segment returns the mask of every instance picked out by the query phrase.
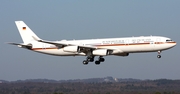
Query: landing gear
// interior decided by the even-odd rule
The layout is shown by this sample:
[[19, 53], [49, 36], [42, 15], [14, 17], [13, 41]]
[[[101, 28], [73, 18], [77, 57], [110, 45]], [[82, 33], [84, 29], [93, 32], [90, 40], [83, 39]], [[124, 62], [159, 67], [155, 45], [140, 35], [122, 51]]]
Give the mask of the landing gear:
[[89, 56], [85, 59], [89, 62], [93, 62], [94, 60], [94, 56]]
[[101, 55], [97, 61], [95, 61], [96, 66], [97, 65], [101, 64], [100, 63], [100, 62], [104, 62], [105, 60]]
[[85, 59], [83, 62], [84, 65], [87, 65], [88, 63], [87, 59], [86, 61]]
[[[96, 56], [89, 56], [86, 58], [87, 59], [83, 61], [83, 64], [86, 65], [90, 62], [94, 62], [94, 57]], [[98, 59], [98, 60], [95, 61], [95, 64], [98, 65], [102, 62], [106, 61], [105, 60], [101, 55]]]
[[99, 60], [100, 62], [104, 62], [106, 60], [101, 56], [100, 55]]
[[95, 64], [98, 65], [100, 64], [100, 61], [95, 61]]
[[157, 55], [157, 58], [161, 58], [161, 55]]
[[94, 56], [89, 56], [86, 58], [87, 59], [83, 61], [83, 64], [86, 65], [90, 62], [93, 62], [94, 60]]
[[157, 58], [161, 58], [161, 54], [160, 56], [161, 51], [158, 51], [158, 53]]

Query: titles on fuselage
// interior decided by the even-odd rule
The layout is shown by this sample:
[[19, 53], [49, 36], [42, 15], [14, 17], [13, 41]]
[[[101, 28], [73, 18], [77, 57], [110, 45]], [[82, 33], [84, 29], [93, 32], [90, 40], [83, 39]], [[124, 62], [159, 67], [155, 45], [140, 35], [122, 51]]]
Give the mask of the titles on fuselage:
[[102, 41], [103, 44], [121, 44], [125, 43], [125, 40], [109, 40], [105, 41]]
[[153, 40], [149, 38], [147, 39], [125, 39], [121, 40], [123, 39], [119, 40], [110, 40], [102, 41], [102, 44], [121, 44], [134, 43], [138, 43], [151, 42]]

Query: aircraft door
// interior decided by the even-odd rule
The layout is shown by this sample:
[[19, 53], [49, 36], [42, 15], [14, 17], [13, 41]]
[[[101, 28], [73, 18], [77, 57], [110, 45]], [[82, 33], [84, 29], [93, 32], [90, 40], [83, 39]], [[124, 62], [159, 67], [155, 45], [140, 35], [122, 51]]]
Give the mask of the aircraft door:
[[44, 43], [42, 45], [42, 49], [46, 49], [49, 45]]
[[159, 44], [161, 41], [161, 39], [159, 38], [157, 38], [155, 44]]
[[129, 40], [127, 38], [125, 41], [125, 45], [129, 45]]
[[157, 38], [154, 43], [155, 47], [154, 45], [154, 49], [158, 50], [160, 46], [159, 43], [160, 45], [161, 39], [159, 38]]

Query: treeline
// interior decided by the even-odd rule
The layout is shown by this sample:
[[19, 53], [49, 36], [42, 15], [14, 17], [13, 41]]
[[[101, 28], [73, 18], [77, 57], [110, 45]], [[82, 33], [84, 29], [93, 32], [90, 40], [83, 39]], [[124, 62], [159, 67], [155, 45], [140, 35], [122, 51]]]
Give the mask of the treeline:
[[72, 82], [54, 83], [37, 82], [33, 82], [15, 83], [1, 83], [0, 86], [0, 94], [180, 94], [180, 80], [172, 80], [163, 79], [159, 80], [155, 80], [149, 81], [151, 80], [146, 81], [128, 82], [104, 82], [98, 83], [94, 82], [90, 83], [76, 82]]

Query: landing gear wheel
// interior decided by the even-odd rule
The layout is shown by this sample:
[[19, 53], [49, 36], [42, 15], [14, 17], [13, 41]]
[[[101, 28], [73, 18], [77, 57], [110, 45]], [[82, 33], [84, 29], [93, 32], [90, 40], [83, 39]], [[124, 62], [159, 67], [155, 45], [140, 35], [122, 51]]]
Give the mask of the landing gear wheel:
[[89, 64], [88, 63], [88, 61], [84, 60], [83, 63], [85, 65]]
[[87, 59], [88, 62], [93, 62], [94, 60], [94, 56], [88, 56]]
[[100, 64], [100, 61], [95, 61], [95, 64], [98, 65]]
[[94, 60], [94, 58], [89, 59], [90, 62], [93, 62]]
[[157, 58], [161, 58], [161, 55], [157, 55]]
[[101, 62], [104, 62], [105, 60], [105, 59], [101, 57], [102, 58], [99, 58], [100, 63]]

